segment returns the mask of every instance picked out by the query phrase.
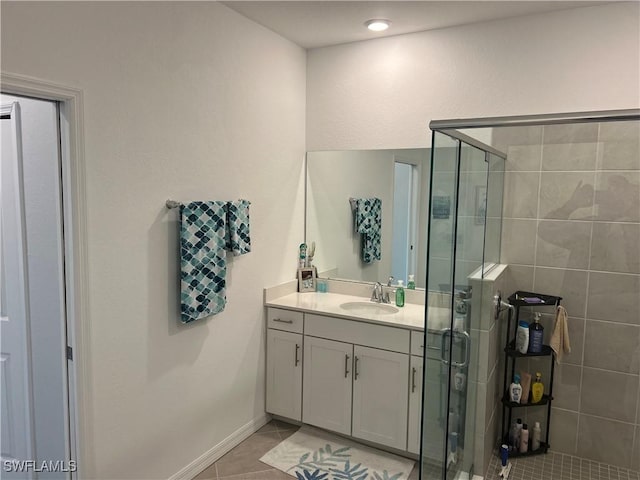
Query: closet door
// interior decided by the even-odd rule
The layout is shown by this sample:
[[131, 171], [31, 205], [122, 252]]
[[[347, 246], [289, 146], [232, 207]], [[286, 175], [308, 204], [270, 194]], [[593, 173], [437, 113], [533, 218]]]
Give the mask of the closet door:
[[346, 343], [314, 337], [304, 336], [304, 376], [303, 399], [303, 422], [347, 435], [351, 434], [352, 369], [353, 346]]

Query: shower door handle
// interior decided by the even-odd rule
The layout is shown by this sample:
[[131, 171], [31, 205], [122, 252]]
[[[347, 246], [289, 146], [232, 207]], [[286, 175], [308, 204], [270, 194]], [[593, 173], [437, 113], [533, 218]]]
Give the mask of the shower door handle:
[[[464, 360], [460, 362], [454, 361], [452, 358], [451, 363], [454, 367], [460, 368], [464, 368], [468, 366], [470, 359], [470, 352], [471, 342], [470, 335], [465, 331], [462, 332], [453, 330], [449, 328], [441, 329], [441, 362], [446, 365], [450, 363], [447, 357], [447, 351], [446, 346], [448, 337], [452, 335], [455, 337], [460, 337], [463, 339], [464, 347]], [[452, 357], [454, 354], [450, 353]]]

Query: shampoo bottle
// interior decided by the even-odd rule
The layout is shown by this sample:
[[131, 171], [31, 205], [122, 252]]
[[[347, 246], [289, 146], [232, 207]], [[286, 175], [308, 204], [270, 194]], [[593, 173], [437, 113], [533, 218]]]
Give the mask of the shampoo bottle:
[[405, 294], [403, 286], [403, 282], [402, 280], [398, 280], [398, 286], [396, 287], [395, 298], [395, 302], [397, 307], [403, 307], [405, 302]]
[[528, 450], [529, 442], [529, 433], [527, 424], [524, 424], [522, 428], [520, 442], [520, 452], [525, 454]]
[[539, 322], [541, 315], [540, 313], [536, 312], [534, 317], [534, 321], [529, 327], [529, 340], [528, 353], [541, 353], [542, 349], [544, 333], [544, 328]]
[[537, 403], [541, 401], [544, 393], [544, 386], [541, 380], [541, 373], [537, 372], [535, 381], [532, 386], [531, 389], [532, 403]]
[[526, 354], [528, 350], [529, 344], [529, 325], [524, 321], [520, 321], [517, 329], [516, 338], [516, 350], [522, 354]]
[[518, 404], [521, 402], [522, 392], [522, 387], [520, 384], [520, 376], [517, 374], [515, 374], [513, 383], [510, 386], [509, 391], [509, 395], [510, 401]]
[[415, 288], [416, 288], [414, 275], [409, 275], [408, 278], [407, 289], [411, 290], [415, 290]]
[[531, 446], [533, 451], [537, 451], [540, 447], [541, 431], [540, 424], [539, 422], [535, 422], [534, 427], [532, 433], [532, 437]]
[[523, 427], [522, 419], [518, 418], [516, 424], [516, 431], [515, 444], [514, 446], [516, 451], [519, 451], [520, 447], [521, 435]]

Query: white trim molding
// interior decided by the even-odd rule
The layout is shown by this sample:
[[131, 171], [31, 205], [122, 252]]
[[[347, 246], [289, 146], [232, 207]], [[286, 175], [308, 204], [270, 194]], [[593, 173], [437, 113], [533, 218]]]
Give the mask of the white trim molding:
[[175, 474], [168, 478], [171, 480], [191, 480], [200, 473], [258, 430], [270, 420], [270, 416], [266, 414], [262, 414], [249, 422], [234, 432]]
[[69, 362], [70, 456], [76, 462], [78, 470], [73, 478], [90, 478], [94, 470], [93, 437], [91, 419], [92, 415], [90, 345], [90, 330], [86, 214], [85, 174], [83, 120], [83, 90], [23, 75], [1, 72], [0, 77], [0, 89], [2, 93], [27, 96], [59, 102], [60, 112], [63, 206], [67, 308], [67, 321], [68, 343], [73, 349], [73, 361]]

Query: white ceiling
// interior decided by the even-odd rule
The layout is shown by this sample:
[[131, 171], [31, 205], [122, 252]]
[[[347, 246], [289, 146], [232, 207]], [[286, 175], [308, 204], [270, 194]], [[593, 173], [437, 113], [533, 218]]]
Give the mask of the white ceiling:
[[[221, 2], [232, 9], [305, 48], [313, 48], [408, 33], [505, 18], [601, 4], [604, 1], [334, 1], [248, 1], [237, 0]], [[371, 32], [364, 27], [364, 21], [375, 18], [391, 19], [392, 25], [386, 32], [380, 33]]]

